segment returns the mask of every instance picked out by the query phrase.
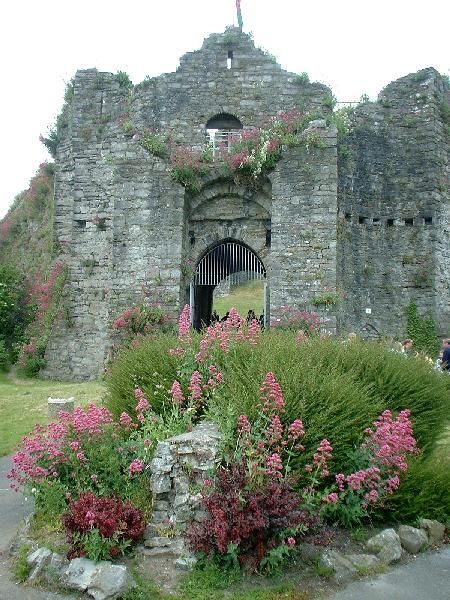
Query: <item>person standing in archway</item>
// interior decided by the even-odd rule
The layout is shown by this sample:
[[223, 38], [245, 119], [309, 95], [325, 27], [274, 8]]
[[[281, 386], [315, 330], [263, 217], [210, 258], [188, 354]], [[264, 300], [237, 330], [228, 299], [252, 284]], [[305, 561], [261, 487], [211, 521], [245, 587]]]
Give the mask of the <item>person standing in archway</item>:
[[442, 362], [441, 366], [442, 370], [446, 371], [450, 373], [450, 338], [447, 338], [443, 340], [443, 347]]

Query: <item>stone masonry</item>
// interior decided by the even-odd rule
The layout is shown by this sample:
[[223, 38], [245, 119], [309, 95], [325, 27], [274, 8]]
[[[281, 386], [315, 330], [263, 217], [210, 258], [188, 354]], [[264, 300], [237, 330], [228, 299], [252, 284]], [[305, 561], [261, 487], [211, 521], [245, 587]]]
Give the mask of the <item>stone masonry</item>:
[[189, 560], [189, 553], [185, 548], [183, 533], [188, 523], [192, 521], [201, 521], [205, 512], [200, 508], [201, 492], [204, 482], [216, 467], [216, 458], [220, 436], [217, 428], [213, 423], [202, 422], [190, 432], [172, 437], [158, 443], [154, 457], [150, 464], [153, 505], [152, 521], [147, 528], [145, 537], [146, 555], [155, 557], [170, 556], [183, 561]]
[[[143, 288], [147, 297], [164, 303], [174, 316], [189, 299], [190, 274], [184, 265], [197, 263], [213, 246], [229, 239], [252, 250], [264, 264], [267, 286], [266, 317], [273, 316], [283, 304], [312, 309], [313, 297], [326, 291], [341, 293], [344, 299], [337, 310], [327, 315], [327, 329], [361, 330], [368, 326], [381, 333], [402, 334], [405, 306], [414, 299], [422, 311], [431, 311], [443, 334], [450, 323], [448, 292], [450, 284], [450, 205], [448, 191], [449, 87], [434, 69], [426, 69], [386, 86], [376, 103], [363, 103], [355, 110], [355, 125], [348, 135], [339, 134], [330, 120], [331, 90], [322, 84], [305, 82], [302, 78], [282, 70], [272, 57], [254, 46], [250, 36], [233, 27], [222, 34], [209, 35], [200, 50], [184, 55], [176, 72], [149, 79], [129, 88], [115, 75], [91, 69], [76, 72], [72, 96], [60, 117], [55, 196], [55, 233], [62, 260], [69, 266], [69, 278], [64, 297], [66, 319], [58, 321], [47, 348], [45, 375], [74, 379], [96, 378], [102, 373], [111, 345], [111, 322], [127, 307], [141, 299]], [[316, 116], [308, 127], [323, 139], [319, 148], [306, 145], [286, 148], [277, 166], [256, 186], [243, 185], [212, 168], [194, 194], [172, 179], [168, 159], [155, 156], [141, 146], [136, 131], [158, 133], [175, 144], [184, 144], [199, 150], [205, 147], [207, 121], [219, 115], [233, 115], [245, 130], [262, 125], [279, 112], [307, 111]]]

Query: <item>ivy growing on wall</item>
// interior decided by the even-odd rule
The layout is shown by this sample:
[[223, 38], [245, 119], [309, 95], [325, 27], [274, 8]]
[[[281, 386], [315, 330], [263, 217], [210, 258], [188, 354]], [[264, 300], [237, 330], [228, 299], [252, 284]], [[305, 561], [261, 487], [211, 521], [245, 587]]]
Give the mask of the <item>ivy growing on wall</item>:
[[424, 317], [419, 314], [416, 303], [412, 302], [405, 308], [406, 320], [406, 331], [407, 337], [412, 339], [414, 343], [414, 348], [419, 352], [425, 352], [433, 357], [438, 354], [440, 347], [436, 325], [430, 313]]

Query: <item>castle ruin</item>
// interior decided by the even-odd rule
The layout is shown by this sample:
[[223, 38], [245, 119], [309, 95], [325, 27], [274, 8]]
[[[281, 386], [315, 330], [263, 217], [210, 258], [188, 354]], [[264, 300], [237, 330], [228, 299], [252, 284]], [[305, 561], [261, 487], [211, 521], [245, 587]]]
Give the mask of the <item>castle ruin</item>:
[[[268, 54], [255, 47], [249, 35], [231, 27], [222, 34], [209, 35], [200, 50], [184, 55], [176, 72], [149, 79], [129, 89], [116, 75], [91, 69], [76, 72], [72, 97], [60, 118], [60, 139], [56, 157], [55, 233], [62, 260], [69, 266], [64, 300], [69, 318], [58, 319], [46, 350], [46, 376], [73, 379], [97, 378], [102, 372], [111, 344], [111, 322], [127, 307], [138, 301], [144, 287], [148, 297], [163, 301], [174, 315], [190, 301], [195, 325], [209, 320], [214, 286], [231, 273], [248, 270], [265, 280], [265, 315], [267, 322], [285, 305], [314, 310], [314, 299], [325, 292], [341, 295], [342, 301], [322, 312], [326, 330], [402, 335], [405, 321], [404, 308], [414, 300], [421, 312], [430, 311], [443, 334], [450, 325], [450, 209], [448, 164], [450, 119], [448, 83], [431, 67], [388, 84], [376, 101], [357, 105], [350, 133], [339, 135], [331, 116], [330, 89], [285, 71]], [[212, 164], [195, 190], [188, 189], [172, 178], [168, 159], [143, 147], [139, 132], [156, 132], [172, 143], [202, 149], [224, 136], [263, 126], [273, 116], [294, 111], [315, 115], [306, 128], [322, 143], [287, 146], [275, 167], [251, 184], [225, 176], [219, 165]]]

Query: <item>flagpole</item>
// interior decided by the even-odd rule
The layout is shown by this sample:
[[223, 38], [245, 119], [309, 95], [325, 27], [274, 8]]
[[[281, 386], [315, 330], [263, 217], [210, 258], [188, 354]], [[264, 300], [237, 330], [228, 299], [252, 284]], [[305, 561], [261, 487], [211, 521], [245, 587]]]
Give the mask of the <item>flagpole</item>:
[[243, 27], [243, 22], [241, 8], [241, 2], [240, 0], [236, 0], [236, 9], [238, 26], [241, 31], [242, 31]]

